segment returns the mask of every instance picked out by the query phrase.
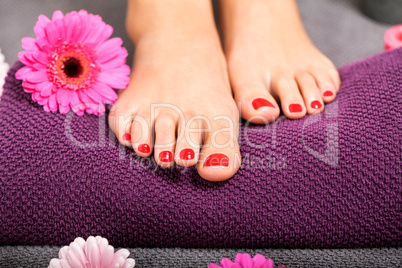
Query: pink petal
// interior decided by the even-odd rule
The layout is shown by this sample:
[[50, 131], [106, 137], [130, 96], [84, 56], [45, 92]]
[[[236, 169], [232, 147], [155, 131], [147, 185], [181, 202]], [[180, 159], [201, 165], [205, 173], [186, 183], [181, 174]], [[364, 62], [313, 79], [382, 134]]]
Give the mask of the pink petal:
[[103, 63], [100, 64], [101, 69], [106, 72], [108, 72], [110, 70], [115, 69], [125, 64], [126, 60], [126, 58], [124, 57], [116, 57], [111, 60], [107, 62]]
[[28, 50], [36, 50], [37, 48], [36, 44], [36, 40], [33, 38], [29, 37], [25, 37], [20, 41], [22, 41], [22, 45], [23, 49]]
[[94, 103], [94, 101], [90, 98], [88, 96], [85, 92], [81, 91], [78, 91], [78, 94], [79, 98], [81, 101], [85, 106], [85, 107], [89, 107], [90, 105]]
[[94, 237], [90, 237], [87, 239], [86, 250], [86, 254], [91, 267], [98, 267], [100, 266], [100, 262], [99, 249], [95, 238]]
[[228, 258], [223, 258], [221, 261], [221, 266], [225, 266], [223, 267], [227, 266], [232, 267], [229, 265], [233, 265], [234, 263]]
[[56, 44], [60, 36], [59, 33], [58, 29], [55, 24], [55, 23], [51, 21], [46, 26], [45, 30], [46, 36], [51, 46], [57, 45]]
[[263, 255], [259, 254], [257, 254], [253, 257], [254, 267], [257, 268], [262, 268], [262, 265], [266, 263], [266, 259]]
[[49, 103], [47, 103], [43, 105], [43, 109], [47, 112], [50, 112], [50, 108], [48, 104]]
[[273, 268], [274, 266], [274, 262], [270, 259], [268, 259], [264, 265], [263, 264], [262, 268]]
[[87, 88], [89, 89], [85, 90], [86, 94], [89, 98], [93, 100], [93, 102], [97, 103], [101, 103], [103, 99], [101, 95], [93, 89], [91, 88]]
[[78, 13], [74, 11], [65, 15], [65, 24], [69, 26], [67, 27], [66, 28], [66, 41], [69, 42], [73, 42], [77, 41], [73, 39], [73, 35], [74, 35], [77, 23], [79, 19], [77, 14]]
[[59, 10], [55, 10], [57, 11], [54, 11], [52, 18], [53, 21], [57, 20], [62, 19], [64, 18], [64, 14]]
[[30, 73], [34, 71], [31, 67], [27, 66], [21, 68], [16, 72], [15, 76], [18, 80], [22, 80]]
[[123, 268], [134, 268], [135, 266], [135, 260], [131, 258], [128, 258], [125, 262]]
[[36, 70], [47, 70], [47, 66], [44, 65], [40, 63], [35, 63], [34, 65], [33, 63], [33, 68]]
[[97, 53], [99, 57], [99, 60], [101, 63], [106, 62], [118, 55], [121, 51], [116, 48], [120, 48], [123, 42], [121, 38], [116, 37], [106, 41], [97, 49]]
[[35, 59], [39, 62], [43, 64], [43, 65], [47, 65], [49, 63], [48, 56], [47, 54], [39, 51], [37, 51], [32, 54], [34, 58]]
[[70, 90], [66, 89], [59, 89], [57, 93], [57, 100], [60, 105], [65, 106], [66, 106], [70, 104], [70, 100], [71, 94]]
[[241, 259], [240, 257], [240, 261], [237, 261], [237, 257], [235, 262], [241, 264], [242, 266], [242, 267], [246, 268], [250, 267], [251, 268], [253, 267], [253, 261], [250, 255], [248, 254], [242, 254]]
[[48, 268], [62, 268], [61, 263], [60, 265], [60, 260], [55, 258], [51, 260]]
[[114, 254], [114, 249], [113, 247], [109, 245], [102, 253], [101, 263], [101, 267], [109, 267], [109, 266], [112, 262], [112, 261]]
[[115, 76], [112, 75], [104, 72], [100, 72], [102, 73], [99, 73], [97, 80], [102, 83], [106, 84], [113, 88], [120, 89], [122, 89], [126, 87], [128, 83], [128, 78], [123, 80], [120, 79]]
[[70, 106], [68, 105], [69, 106], [65, 106], [59, 105], [59, 112], [63, 114], [67, 114], [70, 110]]
[[57, 93], [53, 93], [53, 94], [49, 96], [49, 106], [52, 112], [53, 111], [57, 111], [58, 107], [57, 100]]
[[[85, 267], [86, 259], [86, 257], [81, 246], [76, 242], [74, 242], [70, 244], [69, 248], [70, 248], [69, 252], [70, 256], [72, 254], [74, 254], [75, 258], [74, 260], [78, 267], [78, 265]], [[70, 260], [70, 264], [74, 264], [71, 262]], [[73, 265], [73, 267], [77, 267], [75, 266]]]
[[81, 262], [79, 258], [72, 249], [70, 244], [70, 246], [69, 253], [67, 259], [69, 263], [72, 267], [85, 267]]
[[48, 81], [47, 72], [43, 70], [39, 70], [41, 71], [34, 71], [30, 73], [27, 74], [25, 78], [28, 81], [32, 83], [38, 83], [46, 81]]
[[82, 268], [80, 267], [74, 267], [70, 266], [70, 265], [67, 260], [63, 259], [61, 259], [60, 262], [62, 268]]
[[92, 88], [97, 91], [97, 93], [104, 98], [113, 102], [117, 99], [118, 96], [117, 95], [115, 91], [109, 86], [108, 86], [105, 84], [97, 82], [95, 82]]

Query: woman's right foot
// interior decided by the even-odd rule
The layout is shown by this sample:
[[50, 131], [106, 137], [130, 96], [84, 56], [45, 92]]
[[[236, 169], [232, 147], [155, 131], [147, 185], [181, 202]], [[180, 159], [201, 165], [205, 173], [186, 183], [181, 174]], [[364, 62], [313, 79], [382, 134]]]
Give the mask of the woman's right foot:
[[117, 101], [109, 114], [109, 124], [122, 144], [132, 147], [139, 156], [148, 157], [153, 153], [156, 161], [161, 167], [169, 167], [176, 163], [181, 166], [192, 166], [196, 164], [199, 173], [205, 180], [218, 181], [229, 179], [237, 172], [241, 162], [238, 143], [238, 110], [232, 96], [228, 78], [225, 59], [214, 23], [210, 1], [191, 0], [187, 1], [158, 1], [130, 0], [127, 20], [127, 29], [136, 46], [136, 51], [131, 82], [127, 89], [121, 92]]

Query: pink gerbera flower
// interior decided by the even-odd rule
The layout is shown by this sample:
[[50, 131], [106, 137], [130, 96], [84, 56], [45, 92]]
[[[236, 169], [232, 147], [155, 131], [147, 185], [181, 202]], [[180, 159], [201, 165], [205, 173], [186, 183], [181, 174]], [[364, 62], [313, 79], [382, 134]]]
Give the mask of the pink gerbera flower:
[[[235, 258], [235, 260], [233, 263], [230, 259], [226, 258], [225, 258], [221, 260], [221, 265], [220, 265], [213, 263], [208, 266], [208, 268], [273, 268], [274, 264], [272, 260], [270, 259], [266, 259], [263, 255], [259, 254], [256, 254], [253, 258], [248, 254], [246, 254], [238, 253]], [[282, 266], [279, 268], [287, 268], [283, 266]]]
[[104, 104], [113, 104], [117, 98], [117, 93], [112, 89], [122, 89], [126, 87], [129, 81], [130, 68], [125, 64], [127, 53], [126, 49], [121, 46], [123, 41], [119, 38], [109, 39], [113, 31], [112, 27], [103, 22], [100, 16], [89, 14], [84, 10], [68, 13], [64, 16], [61, 11], [54, 11], [52, 20], [41, 14], [34, 29], [37, 39], [27, 37], [22, 39], [22, 45], [25, 50], [19, 53], [19, 60], [26, 65], [15, 74], [17, 79], [23, 80], [23, 87], [26, 92], [32, 93], [32, 99], [44, 107], [45, 111], [59, 111], [64, 114], [72, 110], [79, 115], [83, 115], [85, 111], [90, 114], [102, 115], [105, 110]]
[[96, 237], [90, 236], [86, 241], [82, 238], [77, 238], [68, 246], [61, 248], [59, 252], [59, 258], [51, 260], [48, 268], [132, 268], [136, 265], [134, 259], [128, 257], [130, 253], [127, 249], [121, 249], [114, 253], [114, 247], [109, 245], [107, 239], [98, 236]]

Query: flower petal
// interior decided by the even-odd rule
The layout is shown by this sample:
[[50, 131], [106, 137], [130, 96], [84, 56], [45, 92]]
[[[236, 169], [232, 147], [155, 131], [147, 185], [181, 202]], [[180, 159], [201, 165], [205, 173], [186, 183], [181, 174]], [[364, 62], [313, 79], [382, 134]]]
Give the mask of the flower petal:
[[113, 259], [114, 254], [114, 250], [113, 246], [108, 245], [104, 251], [102, 252], [101, 261], [101, 267], [109, 267]]
[[48, 81], [48, 79], [46, 71], [42, 70], [38, 71], [34, 71], [30, 73], [28, 73], [25, 77], [26, 80], [32, 83], [37, 83], [41, 82]]
[[109, 86], [105, 84], [99, 82], [95, 82], [92, 88], [101, 96], [113, 102], [117, 99], [118, 96], [117, 95], [115, 91]]
[[49, 106], [52, 112], [53, 111], [57, 111], [58, 107], [57, 100], [57, 93], [53, 93], [53, 94], [49, 96]]
[[64, 14], [61, 12], [63, 11], [57, 10], [55, 11], [54, 12], [52, 16], [52, 20], [54, 21], [57, 20], [62, 19], [64, 18]]
[[28, 50], [36, 50], [37, 48], [36, 44], [36, 40], [33, 38], [29, 37], [25, 37], [20, 41], [22, 41], [22, 45], [23, 49]]
[[106, 41], [97, 49], [97, 53], [99, 58], [100, 63], [106, 62], [115, 57], [122, 51], [116, 48], [120, 48], [123, 42], [124, 41], [120, 38], [116, 37]]
[[112, 75], [104, 72], [100, 72], [97, 79], [100, 82], [110, 86], [110, 87], [118, 89], [122, 89], [126, 87], [128, 83], [128, 78], [123, 80], [120, 79], [115, 76]]
[[69, 105], [70, 104], [71, 94], [70, 90], [66, 89], [59, 89], [57, 93], [57, 101], [60, 105], [65, 106]]
[[22, 80], [25, 79], [26, 76], [30, 73], [34, 71], [30, 66], [26, 66], [21, 68], [16, 72], [15, 76], [18, 80]]

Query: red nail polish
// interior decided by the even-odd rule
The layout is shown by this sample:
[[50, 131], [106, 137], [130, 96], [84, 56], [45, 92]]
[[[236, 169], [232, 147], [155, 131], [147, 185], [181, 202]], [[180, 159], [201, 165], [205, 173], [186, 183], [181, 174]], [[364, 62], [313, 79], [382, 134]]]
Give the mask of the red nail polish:
[[131, 141], [131, 135], [129, 133], [125, 133], [122, 138], [123, 138], [123, 140]]
[[333, 96], [333, 92], [329, 91], [325, 91], [323, 94], [324, 95], [322, 96], [329, 97]]
[[292, 113], [302, 112], [302, 110], [303, 110], [301, 105], [299, 104], [292, 104], [290, 105], [289, 106], [289, 111]]
[[150, 146], [147, 144], [140, 144], [138, 147], [138, 151], [142, 153], [149, 153], [150, 151]]
[[311, 108], [316, 109], [320, 109], [322, 106], [321, 102], [317, 101], [313, 101], [311, 104]]
[[180, 153], [180, 159], [185, 160], [190, 160], [194, 159], [195, 155], [194, 151], [191, 149], [183, 149]]
[[212, 154], [207, 157], [205, 161], [203, 166], [205, 167], [216, 166], [221, 166], [228, 167], [229, 165], [229, 158], [225, 154], [215, 153], [217, 154]]
[[162, 151], [161, 153], [160, 151], [159, 158], [161, 162], [171, 162], [173, 160], [173, 156], [172, 152], [168, 151]]
[[262, 107], [270, 107], [275, 108], [275, 107], [272, 103], [265, 99], [261, 98], [258, 98], [253, 100], [252, 104], [255, 110], [257, 110]]

